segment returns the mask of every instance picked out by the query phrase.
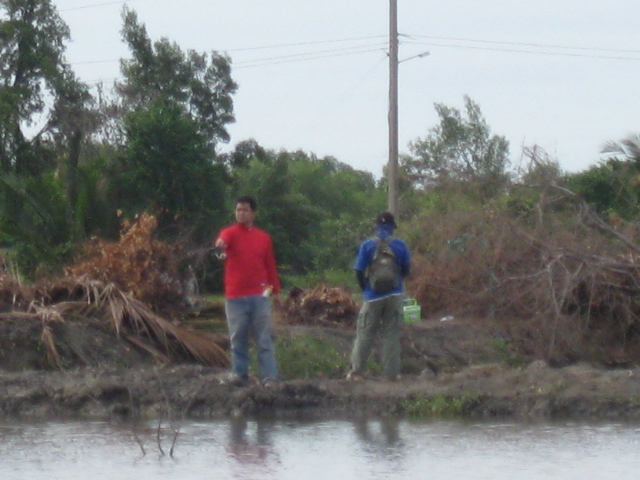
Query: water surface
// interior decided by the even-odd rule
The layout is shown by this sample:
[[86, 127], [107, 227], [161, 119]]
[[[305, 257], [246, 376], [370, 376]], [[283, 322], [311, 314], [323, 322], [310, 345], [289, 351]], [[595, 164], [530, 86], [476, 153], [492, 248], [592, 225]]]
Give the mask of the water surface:
[[572, 423], [549, 424], [497, 423], [470, 423], [447, 421], [419, 422], [388, 420], [324, 421], [314, 422], [235, 419], [225, 421], [169, 423], [150, 422], [140, 425], [113, 425], [101, 422], [0, 423], [0, 479], [126, 479], [137, 478], [170, 479], [394, 479], [555, 479], [572, 480], [638, 478], [640, 426], [614, 423], [598, 424]]

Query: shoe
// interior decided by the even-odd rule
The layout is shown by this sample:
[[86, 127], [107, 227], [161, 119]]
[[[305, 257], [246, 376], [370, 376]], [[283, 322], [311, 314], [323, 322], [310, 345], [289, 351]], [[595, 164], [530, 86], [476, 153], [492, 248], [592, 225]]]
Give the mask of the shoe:
[[278, 387], [280, 383], [278, 379], [274, 377], [266, 377], [262, 382], [262, 386], [266, 389], [273, 389]]
[[360, 375], [353, 372], [351, 372], [347, 374], [346, 378], [347, 379], [345, 380], [358, 382], [363, 380], [364, 379], [363, 376]]
[[248, 386], [250, 382], [248, 376], [243, 376], [232, 374], [227, 377], [221, 380], [220, 383], [226, 385], [237, 387], [241, 387]]

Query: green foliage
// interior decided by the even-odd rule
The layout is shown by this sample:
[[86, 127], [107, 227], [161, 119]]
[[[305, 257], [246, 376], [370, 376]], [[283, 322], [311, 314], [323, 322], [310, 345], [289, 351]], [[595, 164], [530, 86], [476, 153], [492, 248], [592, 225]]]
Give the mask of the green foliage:
[[296, 378], [301, 379], [324, 377], [332, 377], [343, 374], [348, 368], [348, 359], [336, 349], [332, 343], [310, 335], [280, 337], [276, 338], [276, 354], [282, 377], [286, 379]]
[[461, 397], [455, 397], [448, 395], [440, 394], [431, 397], [416, 395], [412, 395], [401, 401], [399, 405], [400, 411], [409, 417], [418, 418], [427, 418], [458, 417], [463, 416], [468, 409], [469, 405], [476, 401], [476, 396], [467, 394]]
[[[78, 80], [65, 60], [66, 43], [70, 38], [69, 29], [59, 15], [53, 2], [46, 0], [0, 0], [0, 10], [3, 14], [0, 24], [0, 163], [0, 234], [5, 244], [10, 245], [22, 270], [31, 275], [41, 264], [59, 265], [68, 259], [74, 244], [82, 234], [83, 219], [78, 215], [83, 208], [79, 201], [77, 170], [82, 141], [86, 132], [92, 128], [88, 113], [92, 100], [87, 87]], [[36, 136], [27, 132], [35, 127], [40, 128]]]
[[640, 168], [640, 134], [635, 134], [619, 141], [611, 141], [606, 144], [602, 151], [603, 154], [607, 155], [607, 158], [612, 159], [625, 160], [634, 164], [636, 168]]
[[465, 117], [458, 109], [439, 104], [434, 105], [440, 118], [440, 123], [429, 131], [428, 135], [423, 139], [418, 139], [410, 144], [412, 155], [403, 157], [403, 168], [407, 176], [415, 186], [424, 187], [428, 185], [448, 183], [454, 181], [483, 180], [482, 187], [487, 190], [484, 195], [493, 195], [507, 179], [506, 170], [509, 165], [508, 152], [510, 148], [505, 137], [492, 135], [478, 105], [465, 95]]
[[384, 193], [376, 187], [371, 175], [364, 172], [357, 171], [331, 158], [318, 159], [300, 152], [271, 152], [257, 149], [257, 144], [250, 149], [256, 154], [246, 159], [246, 151], [232, 155], [236, 166], [231, 168], [232, 184], [228, 198], [233, 199], [240, 195], [249, 194], [258, 199], [258, 212], [257, 223], [265, 227], [273, 237], [277, 257], [284, 276], [293, 276], [324, 272], [341, 271], [352, 273], [352, 267], [359, 243], [372, 233], [374, 216], [384, 208]]
[[[64, 58], [65, 44], [70, 38], [69, 29], [59, 15], [52, 1], [46, 0], [5, 0], [0, 3], [0, 9], [6, 15], [0, 22], [0, 98], [0, 172], [5, 173], [17, 173], [23, 175], [36, 175], [49, 171], [54, 164], [45, 160], [52, 160], [51, 149], [53, 141], [63, 142], [59, 145], [68, 146], [71, 124], [76, 121], [90, 99], [87, 88], [77, 80]], [[35, 124], [43, 125], [42, 131], [30, 139], [25, 130]]]
[[228, 197], [234, 200], [241, 195], [250, 195], [257, 199], [258, 206], [256, 223], [269, 231], [273, 239], [277, 259], [283, 273], [301, 274], [306, 272], [312, 264], [313, 254], [308, 247], [308, 241], [320, 219], [320, 211], [309, 198], [293, 190], [292, 185], [294, 181], [290, 174], [288, 163], [283, 159], [273, 159], [268, 163], [263, 163], [253, 159], [246, 167], [233, 170], [232, 192]]
[[120, 201], [119, 207], [128, 214], [146, 211], [161, 212], [166, 223], [177, 222], [189, 225], [210, 223], [223, 209], [223, 168], [212, 163], [211, 152], [194, 121], [177, 106], [156, 102], [143, 109], [131, 112], [125, 119], [126, 141], [112, 179], [113, 186], [118, 189]]
[[125, 104], [135, 109], [143, 108], [160, 101], [165, 104], [180, 106], [184, 113], [188, 113], [197, 126], [200, 133], [210, 142], [212, 147], [219, 141], [229, 141], [229, 136], [226, 130], [226, 124], [234, 121], [232, 95], [238, 87], [230, 76], [231, 68], [229, 58], [216, 52], [208, 54], [198, 53], [192, 50], [185, 52], [176, 44], [164, 38], [152, 43], [143, 24], [139, 23], [136, 13], [125, 7], [122, 14], [124, 23], [122, 31], [122, 35], [132, 54], [132, 59], [121, 61], [121, 70], [126, 80], [118, 85], [118, 90]]
[[36, 268], [44, 264], [59, 266], [68, 261], [72, 246], [78, 238], [74, 236], [75, 229], [69, 224], [70, 220], [63, 186], [55, 176], [51, 175], [40, 177], [21, 177], [7, 175], [0, 177], [0, 203], [3, 207], [0, 211], [0, 233], [3, 244], [11, 246], [15, 258], [21, 271], [27, 276], [31, 276]]
[[381, 188], [377, 188], [370, 175], [355, 170], [331, 158], [317, 159], [300, 156], [290, 165], [294, 181], [293, 188], [311, 200], [322, 213], [316, 232], [310, 238], [310, 248], [314, 251], [313, 270], [319, 272], [334, 269], [352, 272], [353, 263], [362, 240], [374, 233], [373, 220], [378, 213], [386, 208], [386, 194]]
[[517, 354], [505, 339], [501, 337], [495, 337], [492, 341], [492, 346], [495, 352], [500, 359], [507, 365], [513, 367], [519, 367], [523, 366], [526, 362], [526, 360]]
[[125, 115], [116, 119], [124, 135], [116, 158], [112, 158], [109, 165], [109, 181], [110, 197], [117, 199], [118, 205], [128, 216], [144, 211], [157, 213], [162, 235], [190, 237], [199, 241], [207, 241], [212, 229], [221, 226], [225, 207], [225, 191], [226, 173], [221, 163], [216, 160], [215, 147], [220, 141], [228, 141], [227, 124], [234, 121], [232, 95], [237, 87], [230, 75], [230, 59], [217, 53], [201, 54], [194, 51], [184, 51], [176, 44], [165, 38], [152, 42], [144, 25], [138, 21], [137, 13], [124, 7], [122, 37], [130, 50], [132, 58], [121, 62], [121, 69], [124, 79], [116, 88]]
[[612, 158], [583, 172], [567, 175], [565, 182], [566, 187], [580, 196], [599, 213], [618, 216], [628, 220], [636, 218], [640, 213], [640, 165], [628, 160]]
[[303, 275], [290, 275], [284, 274], [281, 279], [284, 290], [294, 287], [304, 288], [312, 288], [319, 285], [326, 285], [330, 287], [339, 287], [356, 292], [359, 288], [353, 269], [320, 269], [311, 271]]

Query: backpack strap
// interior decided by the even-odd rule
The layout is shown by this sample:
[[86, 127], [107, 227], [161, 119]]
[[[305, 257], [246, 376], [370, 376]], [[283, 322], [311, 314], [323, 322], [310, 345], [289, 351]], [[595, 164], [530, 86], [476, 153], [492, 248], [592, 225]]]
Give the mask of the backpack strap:
[[[376, 235], [376, 236], [371, 237], [370, 239], [374, 241], [376, 245], [376, 247], [374, 250], [371, 260], [375, 260], [380, 244], [384, 242], [385, 243], [391, 248], [390, 245], [393, 240], [395, 237], [391, 236], [387, 237], [388, 238], [383, 239]], [[369, 267], [367, 267], [366, 272], [365, 270], [366, 275], [367, 279], [369, 275]]]
[[[381, 238], [376, 235], [376, 236], [370, 238], [376, 243], [376, 251], [380, 244], [384, 242], [388, 245], [390, 245], [395, 238], [396, 237], [391, 236], [387, 237], [384, 239]], [[375, 255], [375, 250], [374, 252], [374, 257]]]

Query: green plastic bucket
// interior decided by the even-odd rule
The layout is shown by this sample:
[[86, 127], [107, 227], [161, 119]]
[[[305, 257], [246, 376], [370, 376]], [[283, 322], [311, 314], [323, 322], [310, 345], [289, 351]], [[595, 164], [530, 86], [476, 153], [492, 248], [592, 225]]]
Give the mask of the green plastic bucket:
[[403, 311], [404, 315], [404, 322], [409, 323], [419, 321], [421, 318], [421, 307], [417, 303], [416, 298], [406, 298], [404, 301]]

